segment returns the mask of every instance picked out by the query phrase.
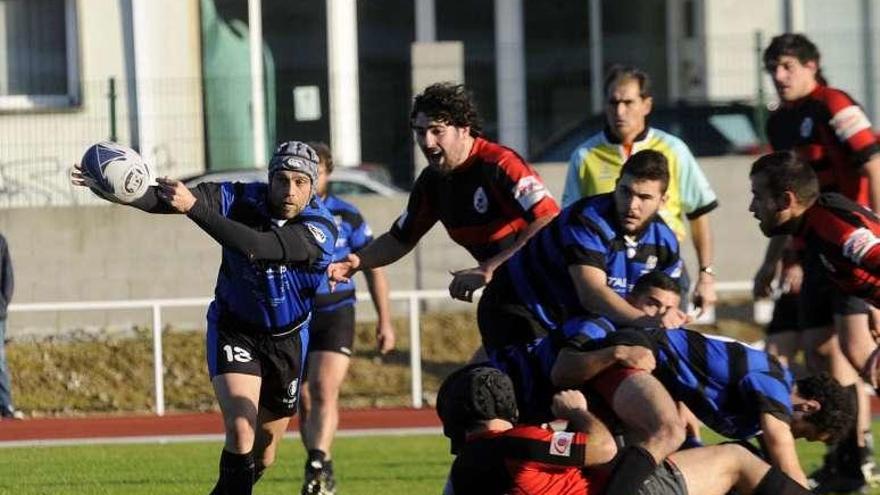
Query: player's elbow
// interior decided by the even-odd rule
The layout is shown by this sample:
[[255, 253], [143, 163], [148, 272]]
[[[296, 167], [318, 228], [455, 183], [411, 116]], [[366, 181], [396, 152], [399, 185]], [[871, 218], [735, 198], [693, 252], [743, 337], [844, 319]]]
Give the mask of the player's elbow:
[[617, 456], [617, 447], [613, 437], [608, 433], [603, 435], [595, 435], [591, 436], [589, 443], [587, 447], [586, 466], [597, 466], [606, 464], [612, 461]]

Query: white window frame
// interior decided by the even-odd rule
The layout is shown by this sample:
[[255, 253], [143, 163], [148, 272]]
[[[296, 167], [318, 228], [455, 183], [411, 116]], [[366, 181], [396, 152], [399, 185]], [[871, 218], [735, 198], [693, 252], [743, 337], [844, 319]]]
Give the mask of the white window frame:
[[67, 71], [67, 94], [31, 95], [0, 95], [0, 111], [23, 111], [68, 108], [78, 106], [81, 98], [80, 85], [80, 77], [79, 42], [76, 4], [78, 0], [65, 0], [65, 19]]

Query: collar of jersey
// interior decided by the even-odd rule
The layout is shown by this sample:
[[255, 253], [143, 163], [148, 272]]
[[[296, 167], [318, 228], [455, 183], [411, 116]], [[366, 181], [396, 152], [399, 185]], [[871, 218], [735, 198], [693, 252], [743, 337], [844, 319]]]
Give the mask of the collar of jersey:
[[[614, 144], [622, 144], [621, 140], [611, 132], [610, 127], [606, 124], [603, 129], [603, 133], [605, 138], [609, 143]], [[633, 144], [634, 146], [639, 143], [646, 140], [651, 130], [651, 129], [646, 120], [646, 125], [642, 132], [639, 133], [636, 137]]]

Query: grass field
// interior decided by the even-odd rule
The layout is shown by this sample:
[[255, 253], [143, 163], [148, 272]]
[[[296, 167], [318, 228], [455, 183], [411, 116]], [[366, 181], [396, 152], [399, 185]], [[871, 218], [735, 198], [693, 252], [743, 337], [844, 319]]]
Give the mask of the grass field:
[[[0, 495], [128, 495], [207, 494], [215, 483], [221, 443], [209, 443], [188, 443], [17, 448], [0, 450]], [[440, 435], [382, 436], [338, 439], [334, 451], [340, 493], [347, 495], [383, 495], [440, 493], [451, 461], [446, 440]], [[290, 495], [298, 493], [302, 480], [303, 451], [298, 439], [286, 439], [281, 446], [278, 463], [271, 468], [254, 490], [257, 495]], [[822, 445], [802, 443], [798, 446], [805, 469], [810, 471], [820, 464]], [[875, 424], [875, 435], [880, 434], [880, 425]], [[870, 493], [880, 494], [880, 489]]]

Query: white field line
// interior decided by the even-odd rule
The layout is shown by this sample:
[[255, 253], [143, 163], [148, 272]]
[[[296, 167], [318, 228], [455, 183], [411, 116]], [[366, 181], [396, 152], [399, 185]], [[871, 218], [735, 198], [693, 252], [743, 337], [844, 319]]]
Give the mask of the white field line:
[[[199, 434], [187, 435], [176, 435], [132, 436], [80, 438], [68, 439], [39, 439], [4, 441], [0, 442], [0, 449], [11, 448], [44, 447], [95, 445], [133, 444], [159, 444], [201, 442], [221, 442], [225, 439], [223, 434]], [[419, 435], [442, 435], [442, 427], [411, 427], [409, 428], [385, 428], [351, 429], [337, 431], [336, 437], [406, 436]], [[290, 431], [285, 433], [285, 438], [297, 440], [300, 436], [298, 432]]]

